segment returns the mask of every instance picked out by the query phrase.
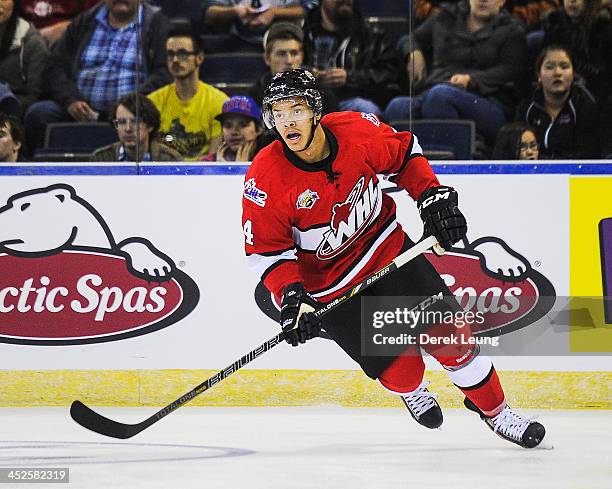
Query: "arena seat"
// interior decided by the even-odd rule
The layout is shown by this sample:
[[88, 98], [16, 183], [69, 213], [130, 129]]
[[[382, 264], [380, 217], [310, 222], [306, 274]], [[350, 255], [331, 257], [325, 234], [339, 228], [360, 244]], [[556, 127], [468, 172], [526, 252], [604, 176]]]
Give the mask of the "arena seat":
[[372, 16], [381, 17], [408, 17], [411, 7], [411, 0], [355, 0], [355, 4], [361, 14], [366, 17]]
[[63, 122], [47, 124], [44, 147], [35, 152], [34, 161], [86, 161], [94, 150], [100, 147], [116, 142], [118, 139], [116, 131], [109, 123], [101, 122]]
[[437, 155], [436, 159], [447, 159], [470, 160], [475, 153], [476, 137], [475, 122], [470, 120], [453, 120], [423, 119], [414, 121], [404, 120], [393, 121], [389, 124], [399, 131], [412, 131], [417, 137], [424, 152]]
[[246, 43], [233, 35], [227, 34], [200, 34], [205, 54], [208, 55], [225, 53], [248, 52], [258, 53], [261, 57], [263, 49], [260, 45]]
[[251, 83], [236, 83], [222, 82], [213, 83], [213, 87], [214, 86], [225, 93], [231, 97], [237, 95], [247, 95], [249, 90], [252, 85]]
[[268, 70], [261, 53], [237, 52], [239, 53], [210, 54], [206, 56], [204, 61], [200, 69], [200, 79], [205, 82], [213, 84], [218, 82], [235, 83], [253, 83]]
[[373, 17], [366, 17], [364, 22], [373, 28], [378, 29], [384, 32], [388, 35], [395, 41], [399, 40], [399, 38], [408, 32], [408, 24], [406, 18], [400, 17]]

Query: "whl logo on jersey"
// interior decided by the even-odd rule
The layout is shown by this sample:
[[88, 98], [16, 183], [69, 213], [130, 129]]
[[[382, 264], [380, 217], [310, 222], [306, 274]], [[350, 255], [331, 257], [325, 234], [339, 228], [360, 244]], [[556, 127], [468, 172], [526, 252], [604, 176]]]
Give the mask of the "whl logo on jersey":
[[380, 213], [382, 195], [379, 185], [372, 179], [365, 186], [365, 178], [363, 175], [355, 184], [344, 202], [335, 204], [332, 209], [330, 228], [325, 234], [315, 254], [320, 260], [328, 260], [336, 257], [348, 248], [368, 227]]
[[172, 258], [159, 250], [147, 239], [140, 237], [129, 237], [117, 243], [108, 225], [96, 208], [77, 194], [71, 185], [57, 184], [47, 187], [27, 190], [11, 196], [0, 210], [0, 342], [31, 345], [70, 345], [113, 341], [150, 333], [176, 323], [192, 312], [199, 300], [199, 288], [188, 275], [177, 269]]

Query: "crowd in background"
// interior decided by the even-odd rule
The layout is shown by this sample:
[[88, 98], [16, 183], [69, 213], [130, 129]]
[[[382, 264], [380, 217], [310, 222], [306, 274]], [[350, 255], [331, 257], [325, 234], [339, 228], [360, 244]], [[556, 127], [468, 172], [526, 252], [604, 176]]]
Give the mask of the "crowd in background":
[[[170, 161], [174, 160], [247, 161], [274, 137], [265, 131], [260, 117], [264, 88], [275, 73], [304, 66], [313, 71], [323, 91], [325, 111], [357, 111], [375, 114], [387, 122], [409, 119], [454, 119], [474, 121], [479, 145], [476, 157], [502, 159], [612, 158], [612, 11], [609, 0], [475, 0], [441, 1], [414, 0], [402, 35], [387, 32], [364, 18], [353, 0], [163, 0], [143, 3], [137, 0], [0, 0], [0, 161], [16, 161], [30, 158], [43, 146], [48, 123], [107, 121], [116, 129], [118, 142], [95, 151], [90, 158], [96, 161]], [[242, 93], [228, 94], [200, 78], [205, 55], [213, 53], [202, 43], [202, 35], [223, 34], [234, 38], [230, 50], [260, 51], [269, 70]]]

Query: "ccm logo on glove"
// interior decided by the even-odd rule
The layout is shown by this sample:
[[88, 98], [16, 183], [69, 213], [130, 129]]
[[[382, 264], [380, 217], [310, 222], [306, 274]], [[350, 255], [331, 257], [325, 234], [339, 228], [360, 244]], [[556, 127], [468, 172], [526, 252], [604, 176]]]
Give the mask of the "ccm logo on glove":
[[438, 187], [436, 190], [439, 192], [430, 196], [423, 200], [420, 206], [419, 211], [438, 201], [443, 200], [447, 200], [451, 197], [451, 192], [455, 192], [454, 189], [447, 187]]

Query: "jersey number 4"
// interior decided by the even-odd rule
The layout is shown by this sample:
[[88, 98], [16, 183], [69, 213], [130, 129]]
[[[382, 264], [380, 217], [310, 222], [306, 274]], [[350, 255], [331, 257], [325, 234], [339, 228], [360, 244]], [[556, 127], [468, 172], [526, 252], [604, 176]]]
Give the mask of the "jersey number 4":
[[254, 241], [253, 240], [254, 236], [252, 232], [252, 224], [251, 220], [246, 220], [243, 226], [243, 231], [245, 238], [245, 242], [249, 245], [254, 245]]

